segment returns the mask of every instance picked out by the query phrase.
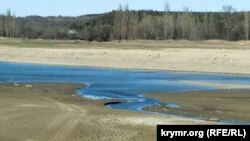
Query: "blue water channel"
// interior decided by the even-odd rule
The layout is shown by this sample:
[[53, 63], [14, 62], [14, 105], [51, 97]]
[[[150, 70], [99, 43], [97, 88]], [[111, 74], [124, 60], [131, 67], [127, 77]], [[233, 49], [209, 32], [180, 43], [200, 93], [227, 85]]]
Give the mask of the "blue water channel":
[[[155, 105], [160, 103], [160, 101], [153, 99], [144, 97], [143, 94], [153, 92], [171, 92], [186, 91], [209, 90], [213, 90], [217, 88], [188, 84], [181, 81], [203, 81], [236, 84], [250, 84], [250, 76], [243, 75], [215, 74], [193, 73], [174, 72], [166, 71], [155, 71], [137, 70], [115, 69], [104, 68], [82, 67], [60, 66], [45, 65], [23, 64], [16, 63], [0, 62], [0, 83], [19, 82], [51, 82], [74, 83], [83, 83], [89, 85], [76, 91], [81, 95], [88, 98], [97, 99], [114, 99], [126, 102], [108, 105], [108, 107], [116, 109], [137, 111], [141, 111], [143, 107]], [[168, 106], [177, 106], [172, 103], [164, 103]]]

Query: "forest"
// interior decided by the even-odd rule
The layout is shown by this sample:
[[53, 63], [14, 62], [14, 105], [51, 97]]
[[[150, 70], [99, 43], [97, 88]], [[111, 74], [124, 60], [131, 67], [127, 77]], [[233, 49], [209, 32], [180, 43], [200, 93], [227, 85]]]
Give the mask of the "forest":
[[195, 41], [216, 39], [221, 40], [229, 40], [233, 41], [242, 40], [249, 40], [250, 13], [246, 11], [239, 12], [231, 6], [223, 6], [221, 12], [192, 12], [188, 7], [184, 7], [182, 11], [177, 12], [171, 11], [167, 3], [165, 6], [165, 11], [139, 10], [138, 11], [130, 10], [128, 5], [120, 5], [118, 9], [111, 12], [100, 14], [87, 15], [75, 17], [52, 16], [48, 17], [43, 17], [35, 15], [24, 17], [17, 17], [9, 10], [5, 13], [0, 15], [0, 36], [14, 38], [41, 39], [58, 39], [81, 40], [95, 41], [128, 40], [144, 39], [147, 40], [191, 40]]

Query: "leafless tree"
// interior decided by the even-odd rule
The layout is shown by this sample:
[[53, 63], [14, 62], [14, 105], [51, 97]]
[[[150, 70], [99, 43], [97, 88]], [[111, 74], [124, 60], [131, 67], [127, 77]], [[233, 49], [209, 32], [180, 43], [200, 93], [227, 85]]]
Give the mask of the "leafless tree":
[[114, 27], [115, 35], [118, 40], [122, 40], [122, 24], [123, 12], [123, 8], [121, 4], [120, 4], [118, 9], [115, 13], [114, 23]]
[[2, 16], [1, 19], [1, 32], [2, 36], [9, 37], [16, 37], [17, 35], [18, 30], [18, 26], [16, 20], [15, 15], [11, 13], [11, 10], [7, 10], [6, 15]]
[[189, 11], [187, 7], [184, 7], [183, 10], [183, 12], [177, 16], [177, 21], [178, 27], [177, 27], [180, 31], [182, 35], [182, 39], [187, 39], [188, 35], [188, 33], [189, 27], [188, 27], [190, 23], [190, 15]]
[[124, 7], [120, 4], [118, 9], [115, 14], [114, 25], [114, 29], [116, 38], [121, 41], [121, 40], [125, 39], [123, 40], [128, 40], [130, 33], [130, 15], [129, 6], [126, 4]]
[[164, 13], [162, 21], [163, 22], [162, 26], [163, 24], [163, 29], [164, 39], [172, 39], [173, 37], [175, 25], [174, 18], [174, 16], [170, 14], [170, 7], [168, 3], [166, 1], [165, 5], [164, 10], [165, 8], [165, 13]]
[[244, 15], [244, 27], [245, 37], [247, 41], [249, 38], [249, 27], [250, 21], [249, 16], [249, 12], [245, 12]]

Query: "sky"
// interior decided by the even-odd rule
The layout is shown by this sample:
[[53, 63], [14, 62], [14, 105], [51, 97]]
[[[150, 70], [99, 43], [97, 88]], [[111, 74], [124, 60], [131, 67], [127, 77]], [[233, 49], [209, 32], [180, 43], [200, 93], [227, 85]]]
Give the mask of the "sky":
[[200, 11], [204, 12], [209, 11], [222, 11], [222, 5], [231, 5], [239, 11], [250, 11], [250, 0], [0, 0], [0, 14], [5, 13], [7, 9], [11, 9], [15, 14], [17, 16], [21, 16], [21, 17], [30, 15], [51, 16], [57, 16], [61, 15], [64, 16], [78, 16], [88, 14], [95, 14], [107, 12], [118, 9], [119, 4], [124, 4], [122, 5], [128, 4], [130, 9], [136, 10], [143, 9], [149, 9], [154, 10], [163, 11], [165, 2], [168, 1], [171, 11], [181, 11], [185, 7], [189, 7], [190, 10], [195, 11]]

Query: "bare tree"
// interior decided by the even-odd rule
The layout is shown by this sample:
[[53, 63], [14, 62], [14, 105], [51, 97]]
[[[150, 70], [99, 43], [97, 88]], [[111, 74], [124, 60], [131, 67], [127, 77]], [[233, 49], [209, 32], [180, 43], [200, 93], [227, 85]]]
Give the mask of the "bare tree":
[[209, 16], [207, 12], [204, 17], [203, 28], [204, 26], [204, 33], [205, 31], [204, 35], [207, 40], [209, 37], [210, 28], [209, 25]]
[[187, 39], [188, 37], [188, 32], [189, 28], [188, 26], [190, 23], [190, 15], [189, 11], [187, 7], [184, 7], [183, 10], [183, 12], [177, 16], [177, 21], [178, 27], [177, 27], [182, 35], [182, 39]]
[[208, 39], [215, 38], [219, 37], [218, 36], [218, 32], [216, 26], [217, 19], [214, 17], [214, 14], [210, 14], [209, 19], [209, 25], [208, 23], [209, 29], [209, 34]]
[[232, 36], [231, 31], [232, 33], [232, 29], [234, 29], [235, 24], [233, 24], [237, 21], [234, 21], [234, 18], [233, 13], [236, 11], [232, 6], [228, 5], [230, 6], [223, 6], [223, 9], [224, 13], [221, 13], [221, 20], [224, 30], [225, 28], [226, 35], [226, 39], [229, 40], [233, 37], [230, 36]]
[[249, 12], [245, 12], [244, 15], [244, 25], [245, 39], [248, 40], [249, 38], [249, 27], [250, 21], [249, 16]]
[[197, 32], [196, 21], [196, 17], [197, 16], [193, 15], [190, 22], [191, 33], [190, 34], [189, 39], [196, 40], [197, 40]]
[[124, 7], [124, 11], [122, 15], [122, 35], [123, 39], [125, 39], [127, 41], [129, 37], [129, 33], [130, 25], [129, 23], [130, 19], [130, 13], [128, 4], [127, 3]]
[[114, 25], [114, 29], [116, 38], [121, 41], [121, 40], [126, 39], [124, 40], [128, 40], [130, 33], [130, 15], [129, 6], [126, 4], [124, 7], [120, 4], [118, 9], [115, 14]]
[[235, 12], [236, 12], [235, 8], [234, 8], [230, 5], [224, 5], [222, 8], [224, 12], [228, 13], [232, 13], [231, 14]]
[[119, 8], [115, 13], [114, 23], [114, 27], [115, 35], [118, 40], [122, 40], [122, 24], [123, 12], [123, 8], [121, 4], [120, 3]]
[[18, 26], [16, 20], [15, 15], [11, 13], [11, 10], [7, 10], [6, 15], [2, 16], [1, 20], [2, 36], [9, 37], [16, 37], [17, 35], [18, 30]]
[[135, 29], [136, 27], [139, 23], [139, 18], [137, 13], [135, 12], [130, 12], [129, 17], [129, 30], [128, 28], [129, 32], [129, 38], [131, 39], [135, 39], [136, 38], [136, 34]]
[[173, 37], [175, 24], [174, 22], [174, 18], [170, 13], [170, 7], [168, 3], [166, 1], [165, 5], [164, 10], [165, 8], [165, 13], [164, 13], [162, 21], [163, 21], [163, 29], [164, 39], [172, 39]]
[[5, 20], [5, 16], [1, 15], [0, 20], [0, 33], [1, 31], [0, 35], [3, 36], [4, 36], [4, 31], [5, 33], [4, 29], [5, 31], [4, 26], [5, 28], [5, 22], [4, 24]]

